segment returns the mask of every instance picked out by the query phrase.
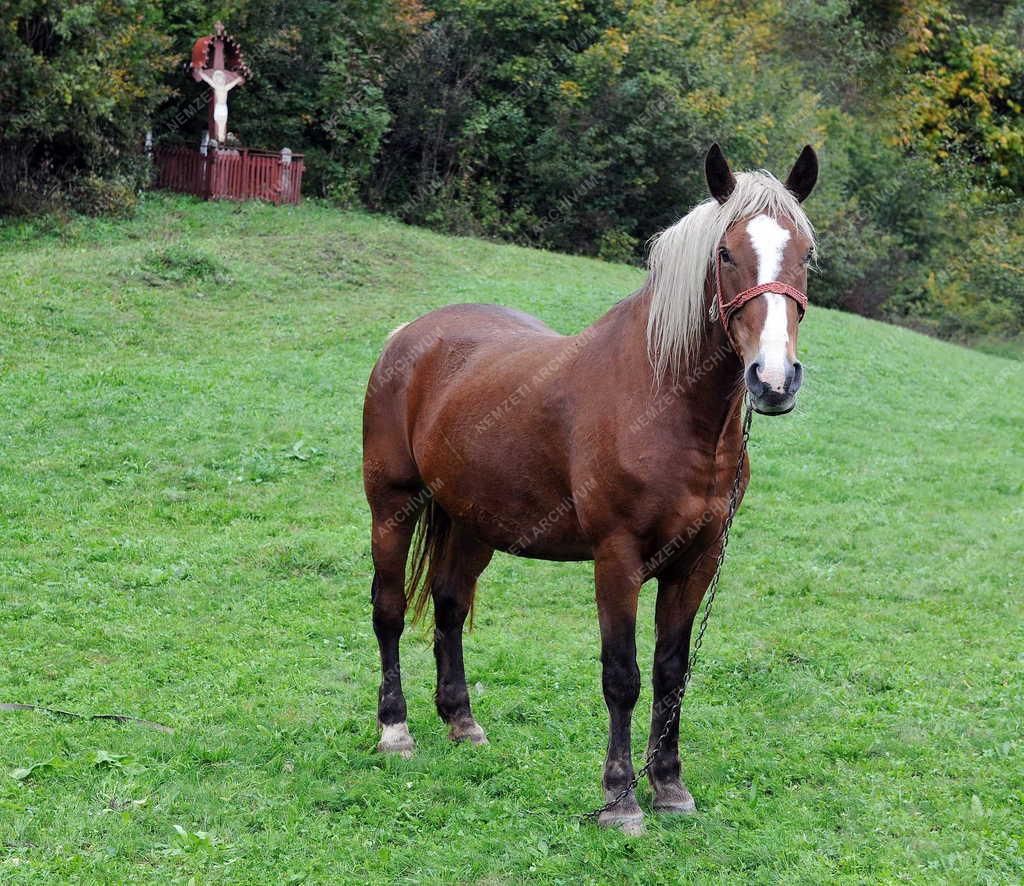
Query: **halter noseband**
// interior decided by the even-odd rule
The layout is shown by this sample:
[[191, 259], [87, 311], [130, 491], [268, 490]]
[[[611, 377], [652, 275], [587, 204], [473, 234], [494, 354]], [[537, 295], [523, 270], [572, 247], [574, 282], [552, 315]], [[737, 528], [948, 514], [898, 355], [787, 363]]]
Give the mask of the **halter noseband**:
[[717, 262], [716, 293], [719, 316], [727, 337], [735, 350], [739, 353], [729, 328], [729, 323], [732, 316], [748, 302], [759, 295], [770, 292], [785, 296], [795, 301], [798, 307], [798, 320], [802, 320], [808, 304], [808, 298], [806, 293], [790, 285], [777, 280], [763, 283], [739, 292], [731, 301], [725, 302], [722, 287], [722, 263], [720, 255]]

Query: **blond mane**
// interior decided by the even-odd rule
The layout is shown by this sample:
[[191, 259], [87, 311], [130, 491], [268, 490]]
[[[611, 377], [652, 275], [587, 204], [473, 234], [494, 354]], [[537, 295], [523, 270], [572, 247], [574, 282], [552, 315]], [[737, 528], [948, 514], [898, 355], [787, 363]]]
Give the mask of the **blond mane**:
[[[728, 228], [739, 220], [764, 213], [776, 218], [790, 218], [800, 234], [814, 240], [813, 228], [797, 198], [777, 179], [767, 171], [759, 170], [735, 174], [736, 186], [724, 205], [711, 198], [702, 202], [676, 223], [652, 237], [650, 244], [648, 289], [650, 293], [650, 307], [647, 328], [647, 348], [656, 379], [661, 380], [667, 373], [675, 377], [681, 368], [687, 367], [696, 353], [705, 324], [705, 280], [715, 272], [717, 247]], [[711, 319], [717, 317], [717, 306], [712, 302]]]

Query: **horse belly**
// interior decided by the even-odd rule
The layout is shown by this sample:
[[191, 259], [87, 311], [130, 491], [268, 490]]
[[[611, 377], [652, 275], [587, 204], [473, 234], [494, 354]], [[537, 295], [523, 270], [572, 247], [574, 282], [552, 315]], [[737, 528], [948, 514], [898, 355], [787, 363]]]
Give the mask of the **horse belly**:
[[475, 401], [452, 410], [458, 415], [441, 414], [433, 427], [417, 437], [416, 462], [435, 498], [451, 517], [492, 547], [512, 554], [536, 559], [565, 560], [589, 559], [592, 551], [581, 527], [577, 511], [579, 500], [590, 488], [572, 489], [561, 465], [565, 457], [551, 449], [562, 436], [525, 415], [506, 416], [502, 422], [493, 422], [494, 414]]
[[429, 462], [423, 466], [428, 484], [438, 502], [452, 518], [476, 537], [499, 550], [523, 557], [553, 560], [578, 560], [590, 558], [591, 549], [580, 525], [573, 493], [568, 491], [557, 493], [563, 484], [551, 478], [545, 479], [540, 467], [535, 471], [523, 470], [521, 459], [515, 467], [508, 464], [513, 458], [496, 459], [492, 457], [465, 460], [439, 465]]
[[476, 537], [498, 550], [524, 558], [559, 561], [592, 560], [592, 549], [580, 531], [575, 516], [567, 509], [557, 505], [545, 513], [541, 513], [532, 521], [510, 521], [507, 515], [499, 517], [484, 505], [474, 504], [455, 519]]

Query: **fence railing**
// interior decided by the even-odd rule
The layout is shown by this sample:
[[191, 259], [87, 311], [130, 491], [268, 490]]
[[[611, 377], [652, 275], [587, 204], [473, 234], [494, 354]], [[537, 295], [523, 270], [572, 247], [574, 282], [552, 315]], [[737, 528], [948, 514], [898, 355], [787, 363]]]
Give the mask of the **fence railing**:
[[278, 204], [299, 202], [304, 169], [303, 155], [283, 151], [278, 153], [248, 149], [209, 149], [205, 155], [197, 149], [185, 146], [161, 146], [154, 149], [153, 155], [157, 173], [156, 180], [157, 187], [196, 195], [206, 199], [263, 200]]

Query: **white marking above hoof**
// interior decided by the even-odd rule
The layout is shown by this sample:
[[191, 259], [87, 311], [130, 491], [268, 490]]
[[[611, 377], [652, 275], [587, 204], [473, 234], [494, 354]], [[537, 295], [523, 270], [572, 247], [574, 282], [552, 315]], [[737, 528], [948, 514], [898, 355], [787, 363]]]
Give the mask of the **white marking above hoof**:
[[410, 733], [406, 721], [396, 724], [384, 725], [381, 738], [377, 745], [377, 750], [382, 753], [389, 753], [398, 754], [405, 759], [411, 758], [415, 749], [415, 743]]
[[449, 739], [455, 742], [467, 741], [474, 745], [484, 745], [489, 744], [486, 734], [482, 727], [473, 720], [468, 723], [458, 723], [450, 725], [449, 734]]

